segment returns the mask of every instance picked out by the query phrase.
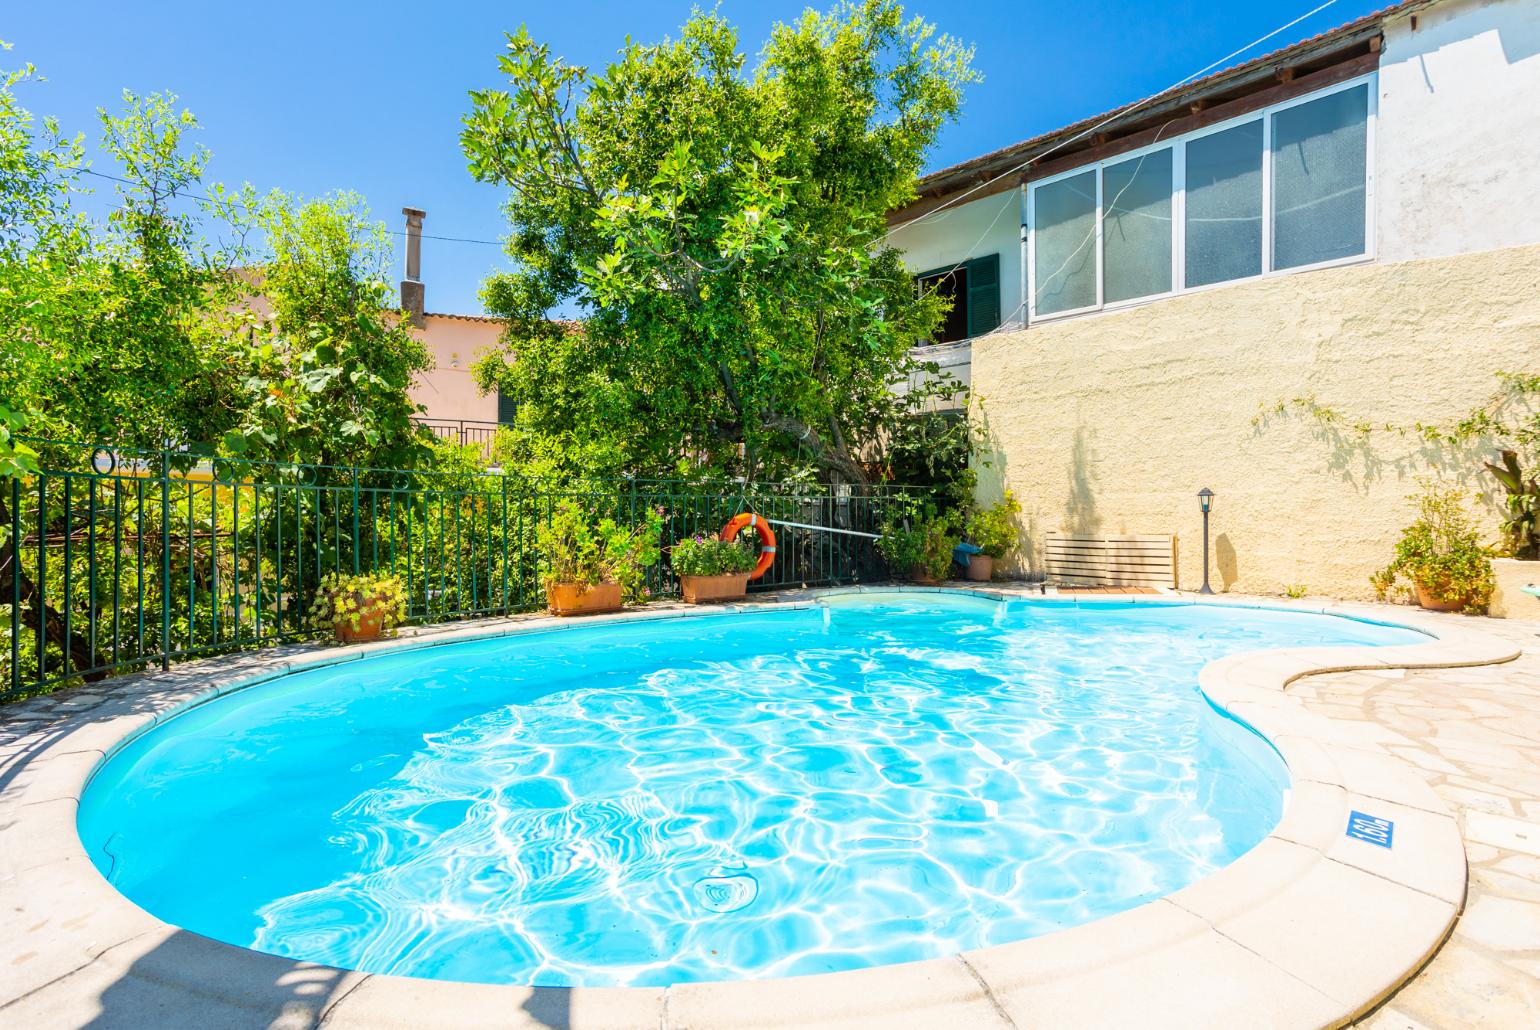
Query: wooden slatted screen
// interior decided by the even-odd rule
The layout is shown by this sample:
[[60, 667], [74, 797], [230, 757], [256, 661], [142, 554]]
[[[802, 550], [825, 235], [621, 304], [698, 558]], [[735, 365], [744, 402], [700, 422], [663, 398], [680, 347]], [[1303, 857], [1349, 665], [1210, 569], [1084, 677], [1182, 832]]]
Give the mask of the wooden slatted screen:
[[1099, 585], [1175, 587], [1174, 535], [1149, 535], [1087, 536], [1049, 533], [1047, 539], [1047, 569], [1050, 580], [1069, 585]]

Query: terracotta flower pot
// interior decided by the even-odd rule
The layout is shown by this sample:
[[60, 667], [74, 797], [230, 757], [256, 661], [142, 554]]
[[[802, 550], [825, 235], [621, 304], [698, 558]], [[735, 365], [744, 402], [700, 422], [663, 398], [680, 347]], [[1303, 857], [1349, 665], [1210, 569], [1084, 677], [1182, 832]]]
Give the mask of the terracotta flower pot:
[[908, 578], [910, 581], [920, 585], [931, 586], [936, 586], [940, 582], [934, 577], [930, 576], [923, 566], [916, 565], [910, 571]]
[[351, 617], [339, 618], [333, 626], [336, 639], [347, 644], [365, 643], [382, 639], [384, 635], [383, 625], [385, 614], [383, 607], [376, 601], [369, 601], [358, 594], [353, 594], [353, 600], [359, 609], [359, 617], [356, 630]]
[[622, 608], [622, 590], [619, 583], [556, 583], [547, 586], [548, 608], [551, 614], [561, 616], [585, 615], [617, 611]]
[[980, 553], [969, 556], [967, 571], [968, 580], [978, 582], [988, 582], [992, 577], [994, 559], [989, 555]]
[[685, 601], [692, 604], [698, 604], [739, 599], [745, 598], [749, 574], [743, 573], [711, 576], [680, 576], [681, 590]]
[[1415, 593], [1420, 607], [1428, 610], [1446, 612], [1463, 610], [1467, 605], [1467, 598], [1457, 598], [1450, 600], [1442, 600], [1430, 587], [1419, 581], [1414, 581]]

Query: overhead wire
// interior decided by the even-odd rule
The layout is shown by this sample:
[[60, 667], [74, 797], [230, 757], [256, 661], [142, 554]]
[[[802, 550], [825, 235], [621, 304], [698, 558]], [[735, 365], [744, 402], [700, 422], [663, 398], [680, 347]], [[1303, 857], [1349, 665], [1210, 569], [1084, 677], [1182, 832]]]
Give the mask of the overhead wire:
[[[248, 210], [252, 210], [251, 206], [232, 198], [216, 199], [195, 191], [180, 189], [169, 190], [167, 196], [199, 200], [213, 204], [230, 203]], [[502, 241], [421, 233], [416, 235], [423, 239], [497, 246], [503, 246]], [[86, 168], [77, 169], [84, 174], [130, 186], [138, 186], [142, 184], [116, 176]], [[413, 235], [401, 230], [384, 229], [387, 234], [403, 237]]]

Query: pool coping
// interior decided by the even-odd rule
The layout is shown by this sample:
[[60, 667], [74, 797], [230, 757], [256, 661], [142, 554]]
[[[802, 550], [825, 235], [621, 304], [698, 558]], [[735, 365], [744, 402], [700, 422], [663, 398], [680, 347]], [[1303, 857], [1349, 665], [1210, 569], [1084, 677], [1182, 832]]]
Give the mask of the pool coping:
[[[937, 587], [874, 586], [786, 592], [734, 606], [654, 608], [578, 620], [494, 619], [351, 648], [292, 646], [192, 663], [137, 677], [99, 705], [0, 747], [0, 908], [15, 931], [0, 936], [0, 1020], [41, 1027], [77, 1025], [114, 1006], [198, 1021], [337, 1027], [644, 1027], [1141, 1025], [1314, 1027], [1344, 1025], [1375, 1006], [1415, 972], [1442, 944], [1464, 904], [1466, 872], [1462, 838], [1452, 814], [1407, 762], [1348, 747], [1344, 726], [1306, 708], [1284, 688], [1304, 675], [1365, 669], [1446, 668], [1503, 663], [1519, 656], [1518, 647], [1453, 620], [1402, 607], [1168, 594], [1046, 597], [1024, 584]], [[1203, 604], [1320, 613], [1420, 630], [1429, 640], [1406, 645], [1249, 651], [1210, 662], [1199, 673], [1199, 687], [1212, 703], [1259, 731], [1282, 755], [1294, 780], [1281, 823], [1260, 845], [1212, 876], [1131, 910], [1047, 935], [933, 959], [816, 976], [635, 988], [549, 988], [470, 984], [351, 972], [269, 956], [183, 931], [144, 912], [109, 885], [87, 856], [74, 826], [78, 800], [97, 767], [133, 738], [194, 705], [292, 672], [336, 665], [383, 653], [586, 626], [815, 606], [824, 596], [901, 591], [953, 593], [1079, 607]], [[1353, 811], [1395, 823], [1389, 849], [1345, 835]]]

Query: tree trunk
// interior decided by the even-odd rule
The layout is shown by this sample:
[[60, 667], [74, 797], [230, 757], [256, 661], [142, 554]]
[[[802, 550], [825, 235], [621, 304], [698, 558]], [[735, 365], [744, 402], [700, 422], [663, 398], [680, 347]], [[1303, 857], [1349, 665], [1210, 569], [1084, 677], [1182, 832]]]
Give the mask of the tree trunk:
[[767, 416], [764, 421], [765, 428], [781, 432], [793, 437], [811, 450], [814, 460], [825, 468], [839, 473], [852, 483], [864, 485], [869, 482], [864, 468], [843, 448], [832, 447], [816, 430], [799, 420], [788, 416]]

